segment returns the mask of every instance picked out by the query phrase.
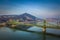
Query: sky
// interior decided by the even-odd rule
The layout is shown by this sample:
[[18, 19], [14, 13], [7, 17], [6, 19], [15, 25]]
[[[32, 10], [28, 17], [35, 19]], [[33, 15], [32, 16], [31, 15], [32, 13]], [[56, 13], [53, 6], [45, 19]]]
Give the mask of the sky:
[[20, 15], [24, 13], [28, 13], [37, 17], [42, 18], [50, 18], [60, 16], [60, 0], [0, 0], [0, 15]]

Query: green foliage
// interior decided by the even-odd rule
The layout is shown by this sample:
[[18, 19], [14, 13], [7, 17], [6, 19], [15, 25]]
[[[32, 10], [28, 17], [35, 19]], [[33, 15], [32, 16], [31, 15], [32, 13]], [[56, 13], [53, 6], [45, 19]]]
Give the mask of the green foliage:
[[18, 22], [13, 20], [13, 21], [7, 23], [10, 24], [16, 24], [14, 25], [19, 24], [21, 23]]

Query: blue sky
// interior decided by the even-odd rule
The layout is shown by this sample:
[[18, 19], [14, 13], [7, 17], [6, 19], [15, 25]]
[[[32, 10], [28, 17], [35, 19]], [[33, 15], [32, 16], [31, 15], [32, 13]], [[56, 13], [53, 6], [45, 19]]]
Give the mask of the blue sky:
[[0, 15], [19, 15], [24, 13], [28, 13], [40, 18], [40, 17], [44, 18], [51, 17], [55, 17], [59, 15], [60, 17], [60, 0], [0, 0]]

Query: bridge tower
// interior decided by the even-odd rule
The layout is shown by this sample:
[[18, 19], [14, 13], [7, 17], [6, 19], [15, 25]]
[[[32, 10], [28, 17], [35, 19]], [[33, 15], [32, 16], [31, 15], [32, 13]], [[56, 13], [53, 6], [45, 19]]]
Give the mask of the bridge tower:
[[43, 30], [43, 40], [46, 40], [46, 19], [44, 19], [43, 23], [44, 23], [43, 28], [42, 32]]

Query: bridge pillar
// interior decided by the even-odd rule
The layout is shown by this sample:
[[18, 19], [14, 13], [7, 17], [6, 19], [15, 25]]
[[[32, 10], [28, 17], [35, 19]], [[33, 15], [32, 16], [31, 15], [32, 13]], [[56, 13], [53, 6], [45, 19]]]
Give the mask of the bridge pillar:
[[44, 20], [43, 30], [41, 31], [46, 32], [46, 20]]
[[43, 40], [46, 40], [46, 20], [44, 20], [44, 23], [42, 31], [43, 31]]

